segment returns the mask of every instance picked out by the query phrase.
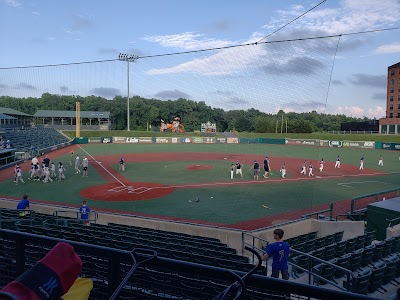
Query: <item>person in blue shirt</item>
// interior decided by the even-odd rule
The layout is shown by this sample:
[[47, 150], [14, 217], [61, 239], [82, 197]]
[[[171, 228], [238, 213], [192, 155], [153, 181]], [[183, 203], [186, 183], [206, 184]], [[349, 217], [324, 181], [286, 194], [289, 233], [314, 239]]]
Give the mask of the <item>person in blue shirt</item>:
[[271, 256], [273, 260], [272, 265], [272, 272], [271, 277], [275, 278], [279, 278], [279, 273], [281, 273], [283, 280], [289, 280], [288, 265], [288, 257], [290, 253], [290, 249], [289, 244], [282, 240], [284, 233], [283, 229], [275, 229], [273, 233], [276, 242], [269, 245], [265, 253], [262, 257], [263, 262], [266, 259]]
[[[29, 206], [30, 204], [28, 199], [29, 195], [25, 194], [23, 195], [23, 199], [19, 202], [17, 206], [17, 210], [24, 210], [29, 209]], [[25, 215], [30, 212], [21, 211], [19, 214], [21, 216], [25, 216]]]
[[86, 201], [85, 200], [82, 202], [82, 206], [79, 209], [80, 214], [81, 212], [81, 220], [85, 220], [85, 225], [88, 225], [89, 223], [88, 221], [89, 217], [90, 209], [87, 205]]

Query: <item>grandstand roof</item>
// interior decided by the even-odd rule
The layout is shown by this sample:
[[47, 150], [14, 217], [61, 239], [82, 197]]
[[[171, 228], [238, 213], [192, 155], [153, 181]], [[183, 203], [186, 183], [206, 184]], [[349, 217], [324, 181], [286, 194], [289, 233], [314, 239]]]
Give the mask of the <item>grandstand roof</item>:
[[[47, 117], [63, 118], [61, 117], [70, 118], [75, 118], [76, 116], [76, 112], [74, 111], [70, 111], [48, 110], [39, 110], [32, 116], [36, 117], [49, 118]], [[80, 117], [83, 118], [102, 118], [109, 119], [110, 117], [110, 112], [94, 111], [81, 111], [80, 113]]]
[[11, 116], [0, 113], [0, 119], [17, 119]]
[[25, 116], [32, 116], [30, 115], [13, 109], [2, 107], [0, 107], [0, 114], [12, 115]]

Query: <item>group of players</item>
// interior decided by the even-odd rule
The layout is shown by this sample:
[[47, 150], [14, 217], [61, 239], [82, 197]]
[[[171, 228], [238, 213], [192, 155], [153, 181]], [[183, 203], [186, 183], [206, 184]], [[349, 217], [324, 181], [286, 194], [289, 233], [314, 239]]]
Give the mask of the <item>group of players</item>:
[[[46, 154], [39, 164], [39, 160], [36, 156], [31, 159], [31, 167], [29, 171], [29, 175], [28, 180], [37, 181], [41, 181], [44, 183], [52, 182], [56, 180], [60, 181], [65, 179], [65, 172], [66, 170], [62, 162], [58, 162], [57, 166], [50, 159]], [[75, 174], [80, 174], [81, 172], [80, 168], [83, 167], [83, 173], [82, 177], [88, 177], [88, 169], [89, 163], [88, 159], [84, 156], [81, 162], [78, 153], [75, 159]], [[20, 183], [25, 184], [22, 173], [22, 170], [19, 164], [17, 164], [14, 169], [14, 175], [13, 182], [17, 185]], [[71, 150], [71, 157], [73, 156], [73, 152]], [[71, 166], [73, 161], [70, 161]]]
[[[300, 176], [301, 175], [307, 176], [307, 170], [309, 178], [314, 176], [313, 166], [312, 162], [307, 165], [307, 161], [304, 161], [301, 166]], [[243, 167], [241, 163], [238, 160], [235, 164], [231, 164], [230, 178], [234, 180], [234, 176], [235, 170], [238, 177], [238, 175], [243, 179], [242, 167]], [[263, 166], [264, 172], [263, 177], [268, 179], [268, 174], [272, 174], [272, 170], [270, 166], [270, 160], [268, 156], [266, 156], [263, 163], [265, 165]], [[253, 171], [253, 180], [259, 180], [260, 165], [255, 159], [251, 168]], [[285, 179], [286, 173], [286, 167], [285, 162], [283, 162], [280, 169], [281, 177]], [[341, 165], [340, 156], [337, 155], [334, 168], [340, 168]], [[319, 171], [323, 172], [324, 167], [325, 163], [324, 159], [322, 158], [319, 163]], [[359, 170], [364, 170], [364, 157], [361, 157], [360, 162]], [[378, 166], [383, 166], [383, 158], [380, 154], [378, 162]]]

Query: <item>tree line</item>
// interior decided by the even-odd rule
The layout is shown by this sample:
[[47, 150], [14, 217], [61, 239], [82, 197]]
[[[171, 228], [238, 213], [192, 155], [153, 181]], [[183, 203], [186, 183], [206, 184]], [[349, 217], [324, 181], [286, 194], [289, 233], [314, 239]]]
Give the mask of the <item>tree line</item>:
[[[268, 114], [252, 108], [247, 110], [232, 110], [226, 111], [220, 108], [213, 108], [202, 101], [197, 102], [182, 98], [175, 100], [164, 101], [156, 99], [148, 99], [135, 96], [130, 99], [130, 126], [132, 130], [146, 130], [150, 124], [155, 131], [159, 129], [161, 118], [167, 122], [177, 116], [181, 116], [181, 122], [185, 127], [186, 131], [200, 130], [201, 123], [209, 121], [217, 124], [217, 131], [230, 131], [268, 133], [282, 132], [299, 133], [308, 133], [320, 131], [340, 131], [340, 124], [343, 123], [369, 120], [365, 118], [356, 118], [343, 115], [320, 114], [315, 111], [303, 113], [285, 112], [281, 110], [276, 114]], [[0, 96], [0, 107], [5, 107], [17, 110], [32, 115], [38, 110], [62, 110], [75, 111], [75, 102], [80, 102], [81, 111], [109, 111], [113, 130], [126, 130], [127, 118], [127, 102], [125, 97], [117, 96], [110, 100], [97, 96], [73, 96], [44, 93], [40, 98], [19, 98], [8, 96]]]

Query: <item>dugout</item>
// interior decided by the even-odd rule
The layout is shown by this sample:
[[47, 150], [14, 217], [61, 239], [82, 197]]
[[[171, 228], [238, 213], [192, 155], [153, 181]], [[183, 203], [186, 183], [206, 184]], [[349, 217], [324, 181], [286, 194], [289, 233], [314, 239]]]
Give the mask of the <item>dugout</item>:
[[376, 232], [376, 237], [378, 240], [382, 240], [386, 238], [386, 231], [389, 226], [392, 226], [400, 223], [400, 197], [390, 199], [374, 203], [368, 205], [367, 210], [367, 232], [375, 230]]
[[11, 148], [7, 149], [0, 149], [0, 167], [15, 161], [15, 149]]

